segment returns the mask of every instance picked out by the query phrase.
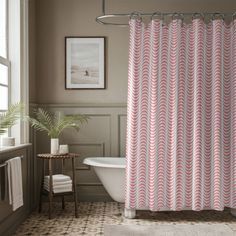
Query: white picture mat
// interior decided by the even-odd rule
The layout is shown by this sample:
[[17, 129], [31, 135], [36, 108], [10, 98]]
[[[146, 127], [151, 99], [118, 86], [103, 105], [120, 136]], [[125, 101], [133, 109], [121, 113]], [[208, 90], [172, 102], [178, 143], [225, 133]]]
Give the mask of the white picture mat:
[[[66, 88], [73, 89], [86, 89], [93, 88], [91, 89], [101, 88], [105, 88], [105, 81], [104, 60], [104, 43], [105, 39], [103, 38], [66, 38]], [[79, 51], [77, 52], [72, 52], [73, 46], [78, 45], [78, 47], [87, 47], [90, 45], [97, 45], [98, 49], [98, 66], [99, 70], [98, 79], [98, 83], [96, 84], [89, 84], [83, 83], [85, 84], [77, 83], [73, 83], [72, 74], [73, 53], [80, 53]], [[93, 58], [91, 58], [91, 61], [93, 61]]]

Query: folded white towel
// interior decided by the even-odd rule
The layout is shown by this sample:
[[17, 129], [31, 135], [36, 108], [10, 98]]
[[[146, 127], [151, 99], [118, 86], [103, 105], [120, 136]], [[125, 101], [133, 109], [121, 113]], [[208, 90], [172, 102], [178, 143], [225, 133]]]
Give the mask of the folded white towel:
[[[58, 186], [54, 187], [56, 186], [52, 186], [53, 191], [55, 189], [71, 188], [72, 186], [72, 184], [68, 185], [66, 185]], [[46, 188], [48, 189], [51, 187], [49, 185], [45, 184], [44, 185], [45, 190]]]
[[9, 202], [12, 206], [13, 211], [14, 211], [23, 205], [23, 196], [22, 177], [21, 159], [20, 157], [16, 157], [7, 161], [7, 165], [9, 193]]
[[[54, 187], [53, 190], [54, 193], [69, 192], [73, 191], [72, 190], [72, 184], [71, 186], [61, 187]], [[48, 191], [49, 191], [49, 186], [44, 186], [44, 189]]]
[[[58, 175], [54, 175], [52, 176], [53, 182], [54, 183], [59, 182], [63, 182], [71, 180], [71, 177], [66, 175], [60, 174], [56, 174]], [[47, 180], [48, 182], [50, 177], [49, 176], [45, 176], [44, 179], [45, 183]]]
[[[68, 184], [56, 185], [52, 185], [53, 190], [54, 189], [59, 188], [66, 188], [72, 186], [72, 183]], [[43, 187], [44, 186], [49, 188], [51, 186], [49, 185], [51, 184], [44, 183]]]
[[[70, 181], [58, 182], [53, 182], [53, 186], [57, 187], [55, 186], [61, 186], [68, 185], [72, 184], [72, 180], [68, 180]], [[44, 180], [44, 184], [48, 185], [49, 187], [49, 182], [50, 182], [48, 178], [45, 182]]]
[[[68, 189], [72, 188], [72, 185], [68, 185], [68, 186], [54, 187], [53, 186], [53, 190], [62, 189]], [[50, 187], [46, 185], [44, 185], [45, 190], [46, 189], [49, 189]]]

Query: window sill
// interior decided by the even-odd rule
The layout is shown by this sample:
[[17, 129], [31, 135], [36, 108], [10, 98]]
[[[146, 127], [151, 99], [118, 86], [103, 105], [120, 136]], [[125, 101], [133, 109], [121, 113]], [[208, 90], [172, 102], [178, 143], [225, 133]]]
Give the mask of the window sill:
[[31, 143], [24, 143], [26, 144], [21, 144], [13, 146], [0, 147], [0, 154], [6, 153], [8, 152], [17, 150], [28, 147], [32, 145]]

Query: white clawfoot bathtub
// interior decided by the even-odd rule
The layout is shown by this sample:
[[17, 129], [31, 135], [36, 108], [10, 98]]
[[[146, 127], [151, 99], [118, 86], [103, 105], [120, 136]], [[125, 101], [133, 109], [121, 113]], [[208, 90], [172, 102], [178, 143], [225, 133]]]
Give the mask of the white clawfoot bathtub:
[[92, 166], [94, 168], [95, 172], [104, 186], [106, 190], [112, 198], [114, 200], [118, 202], [124, 203], [125, 201], [125, 169], [126, 165], [124, 157], [88, 157], [90, 158], [86, 158], [83, 162], [84, 164]]
[[[91, 166], [94, 168], [95, 172], [103, 184], [105, 188], [109, 194], [115, 201], [123, 203], [125, 202], [125, 170], [126, 166], [125, 159], [124, 157], [89, 157], [91, 158], [86, 158], [83, 162], [83, 163]], [[136, 214], [136, 210], [134, 209], [126, 209], [125, 207], [124, 212], [124, 216], [127, 218], [131, 218], [129, 219], [135, 218]], [[231, 209], [231, 214], [236, 217], [236, 209]]]
[[[123, 157], [90, 157], [85, 159], [84, 159], [83, 163], [91, 166], [94, 168], [95, 172], [104, 186], [106, 190], [112, 198], [114, 200], [118, 202], [124, 203], [125, 201], [125, 171], [126, 165], [125, 158]], [[135, 218], [136, 214], [136, 210], [134, 209], [126, 209], [125, 207], [124, 212], [124, 216], [127, 218], [131, 219]]]

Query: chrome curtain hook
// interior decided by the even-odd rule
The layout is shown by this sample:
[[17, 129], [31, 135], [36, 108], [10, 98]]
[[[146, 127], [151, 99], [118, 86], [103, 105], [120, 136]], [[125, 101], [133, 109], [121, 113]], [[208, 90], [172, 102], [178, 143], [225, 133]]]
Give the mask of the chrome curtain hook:
[[130, 15], [130, 20], [133, 19], [140, 19], [142, 22], [142, 16], [140, 12], [132, 12]]
[[173, 13], [171, 17], [172, 19], [172, 21], [176, 19], [178, 20], [179, 18], [181, 21], [181, 26], [185, 25], [184, 24], [184, 14], [180, 13]]
[[212, 21], [218, 19], [226, 20], [225, 19], [225, 15], [222, 13], [217, 12], [213, 14], [211, 19]]
[[203, 13], [199, 13], [197, 12], [192, 15], [192, 20], [200, 18], [201, 19], [204, 21], [205, 19], [205, 15], [204, 17]]
[[171, 20], [178, 19], [179, 19], [183, 21], [184, 19], [184, 14], [175, 12], [176, 13], [173, 13], [171, 18], [173, 19]]
[[232, 15], [232, 21], [234, 22], [236, 16], [236, 12], [235, 11]]
[[151, 20], [153, 20], [155, 16], [156, 17], [160, 17], [160, 21], [161, 19], [163, 22], [164, 18], [164, 17], [162, 13], [160, 12], [154, 12], [151, 16]]

